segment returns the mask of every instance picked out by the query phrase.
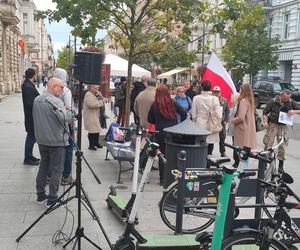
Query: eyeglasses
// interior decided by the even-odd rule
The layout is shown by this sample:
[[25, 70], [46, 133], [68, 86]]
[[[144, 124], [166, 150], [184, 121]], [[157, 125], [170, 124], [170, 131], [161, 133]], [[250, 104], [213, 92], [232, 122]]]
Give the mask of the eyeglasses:
[[179, 90], [178, 93], [184, 93], [186, 91], [182, 90]]

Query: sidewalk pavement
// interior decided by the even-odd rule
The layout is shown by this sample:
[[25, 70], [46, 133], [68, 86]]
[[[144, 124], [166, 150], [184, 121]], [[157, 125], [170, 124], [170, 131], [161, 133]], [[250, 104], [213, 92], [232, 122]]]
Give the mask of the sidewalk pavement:
[[[63, 225], [66, 212], [65, 208], [60, 208], [45, 216], [16, 244], [16, 238], [36, 219], [45, 211], [45, 207], [35, 203], [35, 180], [38, 167], [24, 166], [23, 162], [25, 133], [24, 127], [22, 102], [20, 93], [16, 93], [0, 104], [0, 224], [0, 250], [23, 249], [37, 250], [44, 249], [62, 249], [62, 245], [52, 245], [53, 234]], [[87, 133], [83, 130], [82, 137], [82, 149], [85, 157], [102, 182], [99, 186], [87, 167], [83, 162], [82, 180], [83, 186], [87, 193], [112, 243], [114, 243], [122, 233], [125, 227], [107, 207], [105, 200], [110, 186], [116, 183], [118, 170], [118, 164], [115, 160], [105, 161], [105, 148], [92, 152], [87, 149]], [[144, 199], [139, 214], [139, 223], [136, 228], [143, 234], [173, 234], [162, 222], [159, 214], [158, 203], [162, 195], [162, 189], [159, 185], [158, 171], [152, 171], [149, 184], [145, 187]], [[99, 227], [86, 210], [82, 206], [82, 225], [85, 229], [85, 234], [103, 249], [110, 249]], [[295, 180], [294, 190], [300, 190], [299, 172], [300, 153], [299, 155], [300, 142], [291, 139], [286, 164], [287, 171], [292, 174]], [[122, 174], [123, 184], [129, 188], [127, 190], [117, 190], [126, 198], [130, 197], [132, 171]], [[75, 217], [75, 229], [77, 225], [77, 200], [75, 199], [68, 203], [69, 208]], [[74, 219], [69, 212], [63, 232], [70, 234]], [[95, 249], [86, 240], [82, 238], [82, 249]], [[258, 137], [261, 146], [263, 132], [259, 132]], [[34, 147], [34, 155], [39, 156], [37, 146]], [[75, 163], [72, 170], [75, 178]], [[217, 146], [214, 152], [218, 155]], [[66, 248], [71, 249], [72, 243]], [[64, 188], [60, 187], [60, 194]], [[248, 218], [250, 213], [245, 213]], [[231, 155], [229, 149], [227, 154]]]

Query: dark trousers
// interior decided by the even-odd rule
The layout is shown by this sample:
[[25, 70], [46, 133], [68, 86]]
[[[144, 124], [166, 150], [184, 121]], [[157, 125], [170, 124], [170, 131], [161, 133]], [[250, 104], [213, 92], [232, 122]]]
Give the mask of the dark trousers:
[[98, 145], [99, 145], [99, 133], [88, 133], [89, 145], [89, 147], [94, 147]]
[[[213, 150], [214, 148], [214, 144], [207, 144], [207, 155], [212, 155]], [[210, 166], [207, 162], [207, 168], [210, 168]]]
[[118, 116], [117, 121], [120, 125], [120, 126], [124, 127], [125, 121], [125, 107], [119, 107], [119, 112]]
[[36, 185], [37, 195], [41, 196], [45, 195], [46, 179], [50, 172], [51, 176], [49, 186], [49, 200], [53, 200], [57, 198], [57, 194], [62, 176], [65, 157], [65, 147], [63, 146], [53, 147], [51, 146], [39, 145], [39, 149], [41, 157], [40, 165], [39, 168], [36, 180]]
[[33, 154], [33, 149], [35, 142], [36, 144], [36, 139], [34, 135], [34, 133], [27, 133], [26, 139], [25, 142], [25, 155], [24, 160], [32, 160]]
[[[69, 145], [65, 147], [66, 153], [64, 165], [63, 177], [67, 178], [68, 177], [71, 175], [72, 166], [73, 150], [73, 143], [70, 137], [68, 141]], [[74, 133], [73, 129], [70, 129], [70, 134], [73, 138], [74, 137]]]
[[[234, 167], [238, 167], [238, 164], [239, 166], [240, 160], [238, 154], [235, 152], [237, 151], [233, 151], [234, 166]], [[234, 146], [234, 137], [232, 137], [232, 142]]]
[[219, 136], [219, 151], [222, 156], [225, 154], [225, 145], [226, 133], [226, 129], [223, 125], [223, 129], [220, 131]]

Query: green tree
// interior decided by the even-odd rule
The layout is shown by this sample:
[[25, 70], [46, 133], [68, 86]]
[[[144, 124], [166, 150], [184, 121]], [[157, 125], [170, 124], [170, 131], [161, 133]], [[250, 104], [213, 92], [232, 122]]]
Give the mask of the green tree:
[[[278, 56], [276, 52], [280, 46], [279, 37], [269, 37], [267, 26], [266, 17], [264, 14], [262, 6], [255, 4], [249, 0], [244, 1], [234, 0], [226, 0], [224, 3], [224, 8], [220, 11], [219, 16], [222, 21], [216, 25], [217, 31], [222, 31], [221, 36], [225, 41], [222, 51], [222, 56], [228, 68], [233, 70], [237, 78], [241, 78], [244, 74], [250, 74], [250, 83], [253, 84], [253, 77], [261, 70], [271, 70], [276, 68], [278, 60]], [[224, 23], [230, 21], [229, 25], [225, 27]]]
[[37, 17], [48, 17], [50, 21], [59, 21], [65, 17], [68, 24], [74, 27], [73, 34], [81, 38], [82, 43], [91, 43], [95, 45], [95, 34], [100, 29], [110, 29], [109, 35], [116, 45], [122, 47], [128, 59], [128, 77], [126, 107], [126, 126], [129, 122], [130, 106], [130, 97], [132, 74], [132, 67], [139, 55], [150, 53], [154, 54], [160, 52], [167, 37], [176, 35], [182, 39], [188, 39], [193, 27], [192, 23], [197, 14], [207, 8], [207, 4], [199, 1], [189, 0], [145, 0], [141, 1], [131, 0], [65, 0], [51, 0], [57, 4], [57, 9], [52, 11], [50, 10], [38, 13]]
[[[153, 53], [146, 53], [140, 54], [135, 57], [135, 62], [140, 66], [150, 71], [152, 70], [152, 64], [159, 65], [162, 71], [167, 71], [177, 67], [189, 67], [195, 61], [196, 57], [196, 51], [188, 51], [186, 46], [187, 42], [177, 38], [169, 37], [165, 42], [160, 44], [162, 47], [159, 52]], [[126, 55], [122, 56], [128, 59]]]
[[68, 71], [69, 69], [69, 65], [73, 63], [74, 59], [74, 54], [72, 50], [72, 48], [63, 47], [61, 50], [58, 50], [58, 56], [57, 63], [57, 67], [62, 68]]

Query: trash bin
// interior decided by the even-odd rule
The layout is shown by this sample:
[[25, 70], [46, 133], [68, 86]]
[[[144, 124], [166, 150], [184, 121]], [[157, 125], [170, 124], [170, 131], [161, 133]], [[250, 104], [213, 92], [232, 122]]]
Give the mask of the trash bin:
[[164, 169], [164, 176], [163, 187], [166, 188], [174, 181], [174, 177], [170, 171], [177, 168], [177, 155], [181, 150], [185, 150], [187, 155], [187, 168], [206, 168], [207, 146], [206, 137], [212, 133], [207, 130], [200, 128], [197, 124], [193, 122], [189, 119], [186, 120], [174, 126], [164, 129], [166, 133], [166, 137], [165, 142], [166, 143], [165, 156], [167, 163]]

